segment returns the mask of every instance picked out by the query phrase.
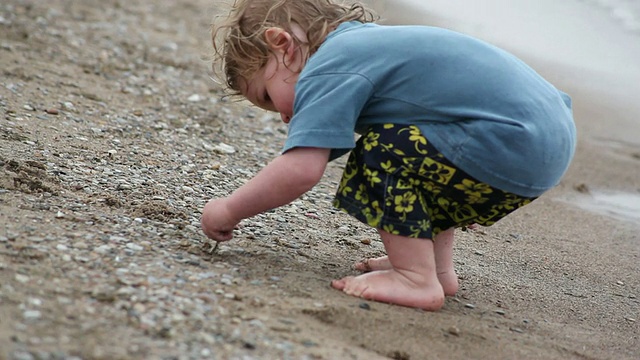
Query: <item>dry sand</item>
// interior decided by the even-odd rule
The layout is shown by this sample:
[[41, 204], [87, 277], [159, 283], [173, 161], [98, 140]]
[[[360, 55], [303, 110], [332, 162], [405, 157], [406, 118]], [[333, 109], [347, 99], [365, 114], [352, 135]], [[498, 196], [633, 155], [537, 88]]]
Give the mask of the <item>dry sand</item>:
[[329, 280], [352, 273], [351, 264], [362, 257], [381, 254], [382, 246], [370, 230], [329, 207], [344, 162], [333, 163], [319, 186], [292, 205], [246, 221], [234, 241], [224, 244], [214, 254], [197, 227], [201, 206], [212, 196], [222, 196], [242, 184], [278, 153], [287, 129], [278, 120], [243, 104], [220, 101], [220, 88], [208, 78], [208, 65], [199, 58], [208, 45], [207, 30], [214, 3], [202, 0], [170, 1], [46, 1], [7, 0], [0, 5], [0, 107], [4, 115], [0, 121], [0, 359], [495, 359], [637, 359], [640, 355], [639, 324], [639, 225], [631, 216], [626, 220], [581, 209], [577, 200], [612, 191], [640, 195], [640, 148], [635, 127], [609, 129], [609, 124], [634, 124], [639, 114], [634, 83], [623, 82], [625, 68], [613, 77], [603, 78], [600, 72], [533, 54], [527, 61], [573, 96], [580, 137], [576, 158], [564, 180], [556, 189], [492, 227], [459, 234], [455, 255], [462, 286], [458, 297], [448, 299], [442, 312], [432, 313], [360, 300], [330, 289]]

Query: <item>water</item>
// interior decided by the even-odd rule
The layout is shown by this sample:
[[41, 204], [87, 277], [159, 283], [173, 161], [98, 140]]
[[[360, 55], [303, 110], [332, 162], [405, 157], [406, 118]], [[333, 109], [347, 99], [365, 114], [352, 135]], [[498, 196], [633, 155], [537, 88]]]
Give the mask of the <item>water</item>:
[[640, 194], [621, 192], [595, 192], [590, 194], [581, 196], [573, 199], [567, 199], [567, 201], [585, 210], [601, 214], [621, 220], [634, 222], [640, 225]]
[[631, 32], [640, 33], [640, 1], [636, 0], [584, 0], [585, 2], [599, 7], [607, 11], [609, 15], [625, 29]]

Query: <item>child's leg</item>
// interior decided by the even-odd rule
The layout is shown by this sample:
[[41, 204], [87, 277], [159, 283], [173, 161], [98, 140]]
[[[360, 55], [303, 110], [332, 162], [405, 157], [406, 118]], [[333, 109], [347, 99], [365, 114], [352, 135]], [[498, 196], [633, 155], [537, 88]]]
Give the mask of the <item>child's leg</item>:
[[405, 237], [378, 230], [383, 241], [391, 269], [370, 272], [356, 277], [351, 276], [331, 282], [333, 287], [350, 295], [383, 302], [435, 311], [441, 308], [444, 303], [444, 292], [436, 274], [436, 268], [434, 242], [428, 239], [419, 239]]
[[449, 296], [453, 296], [457, 293], [459, 285], [457, 276], [455, 272], [453, 261], [453, 249], [455, 228], [451, 228], [436, 235], [434, 242], [434, 246], [437, 276], [440, 283], [443, 288], [445, 295]]
[[[455, 272], [453, 261], [454, 228], [449, 229], [440, 233], [435, 237], [434, 244], [434, 249], [437, 273], [437, 276], [446, 296], [454, 296], [457, 292], [459, 286], [457, 276]], [[366, 272], [392, 269], [392, 267], [387, 256], [368, 259], [355, 264], [355, 269], [361, 271]]]

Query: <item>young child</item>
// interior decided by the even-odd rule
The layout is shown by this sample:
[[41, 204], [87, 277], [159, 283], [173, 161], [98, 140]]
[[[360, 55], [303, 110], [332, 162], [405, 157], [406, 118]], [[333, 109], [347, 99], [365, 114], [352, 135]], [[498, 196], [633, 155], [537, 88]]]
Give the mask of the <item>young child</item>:
[[[383, 26], [375, 24], [373, 14], [360, 5], [344, 6], [325, 0], [237, 0], [225, 22], [214, 27], [214, 49], [223, 67], [229, 89], [262, 109], [278, 112], [289, 130], [283, 153], [228, 197], [209, 201], [203, 209], [202, 228], [207, 236], [220, 242], [232, 239], [232, 230], [241, 220], [294, 201], [320, 181], [328, 161], [351, 152], [333, 205], [378, 230], [388, 256], [363, 261], [355, 266], [364, 274], [332, 281], [332, 286], [352, 296], [435, 311], [443, 306], [445, 295], [453, 296], [459, 288], [452, 258], [455, 228], [473, 224], [490, 225], [557, 185], [574, 155], [575, 133], [570, 99], [516, 57], [483, 41], [448, 30], [424, 26]], [[361, 135], [356, 143], [354, 132]]]

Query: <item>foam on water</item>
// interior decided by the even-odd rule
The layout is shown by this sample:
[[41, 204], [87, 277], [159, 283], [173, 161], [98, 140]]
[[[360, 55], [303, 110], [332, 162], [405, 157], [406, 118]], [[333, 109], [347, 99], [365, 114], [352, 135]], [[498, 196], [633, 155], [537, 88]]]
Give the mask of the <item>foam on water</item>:
[[618, 22], [627, 30], [638, 33], [640, 33], [640, 1], [636, 0], [583, 0], [587, 3], [596, 5], [608, 11], [610, 16], [614, 18]]

